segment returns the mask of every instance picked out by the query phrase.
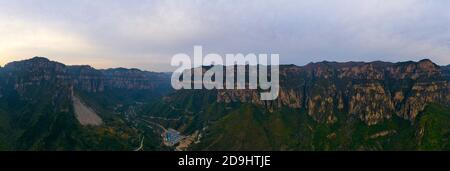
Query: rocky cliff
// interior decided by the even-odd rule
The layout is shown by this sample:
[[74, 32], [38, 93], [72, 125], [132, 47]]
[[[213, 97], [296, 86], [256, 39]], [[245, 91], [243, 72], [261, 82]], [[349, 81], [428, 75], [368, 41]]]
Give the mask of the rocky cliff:
[[441, 72], [442, 72], [444, 77], [446, 77], [449, 81], [450, 79], [450, 65], [446, 65], [448, 66], [441, 66]]
[[122, 89], [127, 90], [150, 90], [162, 88], [165, 89], [170, 85], [170, 77], [168, 74], [143, 71], [136, 69], [128, 69], [120, 68], [114, 69], [98, 70], [88, 66], [69, 66], [40, 57], [37, 57], [27, 60], [9, 63], [3, 68], [1, 70], [5, 75], [9, 83], [13, 83], [16, 90], [20, 92], [28, 86], [35, 85], [39, 85], [46, 81], [50, 81], [56, 85], [63, 86], [68, 86], [81, 91], [94, 92], [102, 92], [106, 90]]
[[[95, 149], [100, 150], [115, 149], [129, 150], [138, 137], [136, 130], [124, 120], [125, 114], [116, 109], [122, 106], [132, 105], [138, 102], [148, 102], [159, 97], [170, 89], [170, 74], [148, 72], [135, 69], [116, 69], [98, 70], [88, 66], [69, 66], [40, 57], [36, 57], [28, 60], [9, 63], [0, 70], [0, 150], [64, 150]], [[90, 125], [94, 127], [86, 127], [82, 125]], [[158, 137], [152, 135], [148, 137]], [[155, 147], [159, 145], [155, 143]]]
[[[146, 105], [137, 102], [146, 102], [140, 96], [159, 96], [168, 92], [170, 88], [170, 74], [158, 73], [123, 68], [100, 70], [87, 66], [69, 66], [38, 57], [29, 60], [13, 62], [0, 69], [0, 116], [5, 124], [0, 124], [0, 137], [7, 137], [6, 144], [12, 149], [101, 149], [120, 146], [124, 149], [128, 149], [124, 142], [131, 142], [122, 136], [128, 134], [138, 137], [135, 129], [122, 120], [116, 109], [126, 111], [123, 117], [149, 115], [155, 118], [173, 118], [159, 121], [172, 127], [179, 127], [181, 132], [190, 133], [201, 130], [203, 139], [198, 147], [218, 147], [217, 149], [254, 149], [322, 149], [365, 150], [388, 149], [420, 149], [431, 144], [448, 149], [448, 111], [444, 105], [450, 105], [449, 67], [439, 67], [429, 60], [414, 62], [391, 63], [383, 62], [352, 62], [344, 63], [326, 62], [314, 63], [304, 66], [286, 65], [280, 66], [281, 91], [276, 101], [260, 101], [260, 90], [182, 90], [174, 92], [160, 100]], [[74, 92], [90, 108], [102, 117], [104, 124], [93, 130], [80, 126], [75, 117], [72, 105]], [[101, 146], [105, 143], [97, 138], [106, 136], [103, 129], [108, 130], [115, 129], [108, 137], [116, 139], [115, 145]], [[149, 135], [145, 139], [151, 139], [159, 135]], [[94, 138], [83, 139], [88, 134]], [[161, 143], [154, 141], [155, 147]], [[378, 125], [371, 128], [365, 125]], [[98, 144], [94, 148], [89, 144]]]
[[280, 67], [280, 77], [281, 87], [279, 98], [275, 101], [259, 101], [259, 92], [252, 90], [218, 91], [217, 96], [217, 102], [221, 103], [242, 102], [266, 106], [270, 111], [274, 108], [285, 106], [298, 109], [305, 109], [309, 115], [317, 121], [323, 123], [333, 123], [337, 121], [337, 113], [343, 113], [356, 117], [370, 125], [376, 124], [395, 115], [413, 122], [429, 103], [449, 104], [449, 95], [450, 89], [446, 75], [442, 72], [440, 67], [429, 60], [423, 60], [418, 62], [406, 62], [398, 63], [376, 62], [366, 63], [356, 62], [342, 63], [328, 62], [312, 63], [302, 67], [291, 65]]
[[[444, 77], [449, 81], [450, 81], [450, 65], [446, 65], [448, 66], [442, 66], [441, 68], [441, 72], [442, 72]], [[447, 96], [447, 101], [449, 104], [450, 100], [450, 93], [448, 93]], [[448, 84], [447, 92], [450, 92], [450, 84]]]
[[[215, 94], [217, 103], [251, 103], [266, 107], [269, 111], [284, 106], [289, 108], [304, 109], [312, 118], [321, 123], [333, 123], [337, 121], [337, 114], [342, 113], [358, 118], [369, 125], [374, 125], [395, 115], [413, 122], [427, 104], [433, 103], [448, 104], [450, 100], [448, 79], [450, 67], [440, 67], [429, 60], [424, 60], [417, 62], [403, 62], [399, 63], [377, 62], [364, 63], [360, 62], [352, 62], [344, 63], [328, 62], [312, 63], [302, 67], [291, 65], [280, 66], [280, 76], [281, 88], [278, 99], [274, 101], [259, 101], [259, 91], [253, 90], [231, 90], [210, 91]], [[119, 68], [115, 69], [98, 70], [88, 66], [69, 66], [43, 58], [37, 57], [33, 59], [11, 63], [0, 69], [4, 75], [3, 79], [21, 95], [34, 85], [50, 83], [55, 86], [62, 87], [62, 90], [69, 91], [76, 90], [90, 92], [101, 92], [109, 90], [170, 90], [170, 75], [166, 74]]]

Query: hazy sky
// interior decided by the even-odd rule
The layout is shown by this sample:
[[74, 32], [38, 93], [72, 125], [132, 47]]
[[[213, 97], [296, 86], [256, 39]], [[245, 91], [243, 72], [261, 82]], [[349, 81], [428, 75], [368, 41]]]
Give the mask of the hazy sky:
[[313, 61], [372, 61], [376, 60], [395, 61], [417, 60], [428, 57], [438, 64], [450, 64], [450, 1], [446, 0], [291, 0], [186, 0], [167, 1], [121, 0], [0, 0], [0, 64], [15, 60], [29, 58], [35, 56], [44, 56], [68, 64], [89, 64], [97, 68], [120, 67], [134, 67], [147, 70], [162, 71], [171, 71], [169, 64], [172, 56], [177, 53], [191, 53], [194, 45], [203, 45], [205, 52], [224, 53], [279, 53], [281, 62], [303, 65]]

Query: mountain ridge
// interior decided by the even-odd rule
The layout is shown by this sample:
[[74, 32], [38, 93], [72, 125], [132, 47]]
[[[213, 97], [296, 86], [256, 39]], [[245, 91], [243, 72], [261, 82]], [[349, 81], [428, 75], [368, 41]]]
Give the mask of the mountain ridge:
[[[384, 150], [439, 149], [447, 146], [447, 127], [450, 123], [448, 109], [450, 103], [449, 66], [438, 66], [430, 60], [411, 61], [395, 63], [378, 61], [370, 62], [327, 62], [311, 63], [305, 66], [287, 65], [280, 65], [280, 79], [281, 87], [279, 98], [274, 101], [261, 101], [258, 95], [260, 90], [172, 90], [170, 84], [170, 74], [122, 68], [104, 69], [96, 69], [88, 65], [66, 65], [40, 57], [9, 63], [0, 69], [0, 149], [39, 150], [106, 150], [130, 150], [139, 144], [142, 137], [146, 140], [145, 149], [165, 150], [170, 147], [161, 146], [163, 139], [159, 136], [163, 133], [151, 128], [155, 124], [175, 129], [186, 135], [196, 135], [200, 141], [191, 145], [188, 149], [193, 150]], [[94, 126], [84, 126], [76, 120], [73, 103], [75, 96], [102, 118], [103, 124]], [[436, 123], [436, 127], [430, 127], [430, 123]]]
[[[418, 62], [411, 61], [396, 63], [383, 62], [359, 63], [352, 62], [346, 63], [326, 62], [312, 63], [305, 66], [285, 65], [280, 65], [280, 75], [281, 89], [278, 100], [272, 101], [260, 101], [257, 90], [220, 90], [211, 92], [218, 103], [252, 103], [270, 109], [285, 106], [299, 109], [303, 108], [319, 122], [335, 122], [336, 118], [335, 114], [341, 112], [352, 113], [370, 125], [375, 124], [396, 114], [412, 122], [420, 112], [425, 108], [426, 104], [435, 102], [449, 105], [450, 97], [445, 97], [450, 89], [448, 82], [441, 72], [441, 68], [430, 60], [425, 59]], [[166, 99], [174, 99], [169, 97]]]
[[[140, 101], [150, 101], [159, 97], [167, 91], [170, 91], [167, 74], [162, 74], [137, 70], [97, 70], [89, 66], [69, 66], [40, 57], [10, 63], [0, 69], [0, 117], [4, 124], [0, 126], [0, 150], [109, 150], [127, 150], [134, 149], [133, 145], [138, 142], [139, 130], [130, 126], [122, 115], [121, 108], [134, 104]], [[98, 114], [103, 122], [98, 122], [92, 126], [84, 126], [83, 121], [76, 117], [76, 104], [73, 102], [80, 99], [85, 107]], [[158, 140], [155, 136], [148, 133], [148, 140]], [[157, 144], [152, 144], [149, 148], [158, 148]]]

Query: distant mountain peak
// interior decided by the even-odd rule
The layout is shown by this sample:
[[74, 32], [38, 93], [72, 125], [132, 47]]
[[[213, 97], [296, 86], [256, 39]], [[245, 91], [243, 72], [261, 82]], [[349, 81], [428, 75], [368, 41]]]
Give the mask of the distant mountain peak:
[[66, 66], [66, 65], [63, 64], [58, 62], [49, 60], [50, 59], [43, 57], [39, 57], [37, 56], [29, 59], [11, 62], [5, 65], [4, 68], [33, 68], [34, 70], [38, 70], [43, 68], [52, 69], [57, 68], [55, 67], [62, 68]]
[[423, 59], [418, 62], [420, 63], [433, 63], [432, 60], [431, 60], [427, 58], [425, 59]]
[[48, 63], [55, 62], [53, 63], [58, 63], [60, 62], [52, 61], [49, 59], [45, 57], [35, 56], [35, 57], [28, 59], [18, 61], [10, 62], [13, 63], [24, 63], [22, 62], [29, 63]]
[[437, 66], [437, 64], [435, 64], [432, 60], [428, 59], [423, 59], [418, 62], [418, 63], [423, 65], [427, 65], [431, 66], [432, 65]]
[[435, 71], [439, 70], [439, 66], [433, 62], [429, 59], [422, 59], [424, 60], [420, 60], [418, 63], [418, 66], [422, 69], [428, 71]]
[[45, 57], [36, 56], [27, 60], [31, 61], [51, 61], [49, 59]]

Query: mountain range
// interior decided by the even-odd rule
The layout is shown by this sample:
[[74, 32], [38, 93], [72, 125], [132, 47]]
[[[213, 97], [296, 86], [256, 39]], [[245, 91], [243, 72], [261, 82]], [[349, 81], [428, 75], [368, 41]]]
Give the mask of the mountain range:
[[285, 65], [280, 66], [280, 88], [279, 98], [274, 101], [260, 101], [258, 90], [172, 90], [170, 82], [171, 73], [160, 73], [121, 68], [100, 70], [87, 66], [69, 66], [40, 57], [9, 63], [0, 69], [0, 150], [263, 150], [416, 150], [450, 150], [450, 66], [439, 66], [427, 59], [416, 62], [348, 62], [344, 63], [330, 62], [311, 63], [305, 66]]

